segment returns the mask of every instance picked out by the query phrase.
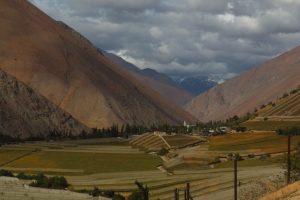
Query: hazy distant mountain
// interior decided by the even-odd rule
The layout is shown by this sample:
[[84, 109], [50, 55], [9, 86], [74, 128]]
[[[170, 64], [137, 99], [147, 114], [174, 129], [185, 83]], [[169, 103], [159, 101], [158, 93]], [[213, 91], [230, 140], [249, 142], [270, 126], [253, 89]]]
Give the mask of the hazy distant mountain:
[[284, 54], [266, 62], [241, 75], [227, 81], [213, 88], [205, 93], [200, 95], [187, 104], [186, 109], [197, 117], [202, 121], [217, 120], [224, 119], [236, 115], [243, 115], [249, 112], [253, 112], [255, 108], [274, 100], [283, 95], [283, 93], [288, 92], [296, 88], [300, 85], [300, 46]]
[[195, 95], [198, 95], [208, 90], [217, 85], [219, 80], [213, 79], [212, 77], [206, 76], [195, 76], [195, 77], [177, 78], [176, 80], [180, 86], [191, 93]]
[[135, 77], [157, 92], [161, 95], [168, 99], [169, 101], [173, 101], [179, 105], [183, 105], [193, 98], [194, 96], [193, 94], [183, 88], [176, 82], [168, 76], [162, 73], [160, 73], [155, 70], [148, 68], [142, 70], [118, 56], [114, 54], [105, 52], [103, 51], [104, 55], [110, 59], [112, 61], [127, 70]]
[[85, 126], [80, 123], [69, 114], [65, 112], [46, 99], [24, 84], [18, 81], [1, 70], [0, 71], [0, 133], [3, 134], [13, 136], [19, 136], [23, 138], [33, 136], [46, 135], [55, 130], [60, 132], [69, 133], [76, 135], [80, 134], [83, 130], [87, 132], [91, 131]]
[[172, 124], [181, 123], [185, 120], [190, 121], [194, 120], [194, 117], [175, 104], [169, 101], [125, 70], [110, 61], [86, 39], [78, 33], [63, 23], [55, 21], [25, 0], [0, 0], [0, 7], [1, 20], [0, 27], [0, 68], [32, 88], [69, 113], [84, 124], [90, 127], [101, 127], [110, 126], [114, 123], [122, 124], [126, 123], [133, 124], [142, 124], [147, 125], [165, 123], [167, 122]]

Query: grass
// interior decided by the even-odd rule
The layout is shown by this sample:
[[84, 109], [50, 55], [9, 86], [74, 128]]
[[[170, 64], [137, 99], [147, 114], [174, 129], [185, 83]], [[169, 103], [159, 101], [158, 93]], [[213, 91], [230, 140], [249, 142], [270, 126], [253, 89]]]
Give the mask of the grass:
[[[286, 151], [287, 147], [287, 137], [278, 135], [274, 132], [260, 132], [258, 133], [252, 133], [230, 134], [226, 134], [228, 135], [214, 137], [210, 139], [210, 145], [209, 150], [227, 151], [231, 151], [252, 150], [260, 150], [267, 153], [273, 153]], [[300, 140], [300, 136], [295, 136], [297, 137], [293, 137], [292, 146], [294, 149]]]
[[8, 150], [0, 149], [0, 165], [2, 165], [15, 159], [30, 152], [31, 151], [21, 150]]
[[67, 144], [72, 145], [95, 145], [108, 146], [127, 146], [129, 145], [127, 141], [116, 139], [118, 138], [97, 138], [93, 139], [90, 139], [76, 140], [64, 142]]
[[150, 155], [146, 154], [120, 154], [92, 153], [70, 152], [51, 152], [41, 151], [32, 154], [24, 158], [22, 158], [5, 166], [5, 167], [26, 168], [43, 168], [66, 169], [83, 169], [85, 174], [99, 173], [114, 172], [135, 171], [152, 170], [162, 163], [161, 159], [157, 156]]
[[246, 121], [248, 122], [244, 122], [241, 126], [243, 126], [247, 127], [248, 130], [261, 130], [274, 131], [280, 128], [285, 127], [300, 127], [300, 122], [298, 121]]
[[189, 136], [179, 135], [175, 135], [177, 136], [164, 136], [164, 138], [169, 144], [171, 146], [179, 147], [193, 143], [200, 141], [196, 138]]

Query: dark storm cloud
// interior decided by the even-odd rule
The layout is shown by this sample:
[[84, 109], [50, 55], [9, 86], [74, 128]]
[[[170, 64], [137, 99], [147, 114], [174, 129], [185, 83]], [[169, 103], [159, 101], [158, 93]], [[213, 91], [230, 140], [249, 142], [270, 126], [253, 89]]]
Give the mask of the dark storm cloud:
[[261, 1], [251, 0], [154, 0], [37, 0], [31, 0], [51, 16], [68, 24], [90, 39], [97, 46], [105, 50], [115, 52], [141, 68], [150, 67], [172, 75], [192, 75], [213, 73], [228, 76], [240, 73], [261, 62], [300, 44], [300, 24], [298, 20], [300, 16], [300, 1], [292, 0], [267, 0]]

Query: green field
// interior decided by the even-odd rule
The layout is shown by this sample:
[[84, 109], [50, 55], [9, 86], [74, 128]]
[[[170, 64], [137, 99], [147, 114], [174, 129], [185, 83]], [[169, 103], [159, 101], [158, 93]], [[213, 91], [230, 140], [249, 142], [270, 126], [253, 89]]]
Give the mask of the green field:
[[4, 164], [14, 160], [30, 152], [31, 151], [23, 150], [4, 150], [0, 149], [0, 166], [3, 166]]
[[16, 168], [42, 168], [65, 169], [79, 169], [83, 170], [85, 174], [99, 173], [112, 172], [133, 171], [152, 170], [161, 164], [161, 159], [157, 156], [150, 155], [144, 154], [131, 154], [91, 153], [69, 152], [54, 152], [40, 151], [20, 159], [5, 166], [5, 167]]
[[181, 135], [177, 135], [175, 136], [164, 136], [164, 139], [168, 142], [170, 146], [175, 147], [179, 147], [194, 143], [201, 141], [197, 138], [189, 136]]

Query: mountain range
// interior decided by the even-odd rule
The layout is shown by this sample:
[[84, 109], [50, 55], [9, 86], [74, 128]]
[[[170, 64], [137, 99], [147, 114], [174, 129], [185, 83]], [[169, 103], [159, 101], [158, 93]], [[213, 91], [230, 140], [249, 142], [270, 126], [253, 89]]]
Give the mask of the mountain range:
[[200, 120], [202, 121], [219, 120], [223, 120], [229, 117], [236, 115], [240, 116], [244, 115], [248, 112], [253, 112], [257, 108], [271, 101], [273, 101], [282, 96], [286, 92], [288, 92], [296, 88], [300, 85], [300, 47], [297, 47], [252, 69], [232, 79], [228, 80], [221, 84], [198, 96], [186, 105], [186, 109]]
[[223, 80], [217, 79], [215, 79], [209, 76], [193, 76], [191, 77], [177, 78], [175, 79], [179, 86], [183, 88], [193, 94], [197, 96], [207, 91], [217, 85], [218, 85], [218, 82], [221, 81], [223, 82]]
[[168, 76], [162, 73], [160, 73], [152, 69], [148, 68], [144, 69], [140, 69], [136, 66], [126, 61], [122, 58], [114, 54], [110, 53], [104, 52], [104, 55], [110, 59], [111, 61], [129, 71], [131, 74], [133, 76], [150, 87], [164, 97], [168, 99], [168, 101], [173, 101], [179, 105], [181, 105], [181, 106], [185, 104], [192, 99], [195, 95], [194, 95], [184, 88], [182, 87], [175, 81]]
[[[283, 93], [291, 91], [300, 85], [300, 47], [295, 48], [240, 75], [224, 82], [209, 76], [198, 76], [173, 79], [166, 75], [149, 68], [141, 69], [114, 54], [106, 52], [96, 47], [87, 39], [70, 27], [62, 22], [56, 21], [25, 0], [2, 0], [0, 4], [0, 46], [1, 94], [1, 120], [7, 123], [1, 126], [0, 132], [8, 133], [10, 129], [16, 134], [27, 135], [31, 133], [36, 134], [52, 130], [71, 131], [77, 134], [83, 130], [89, 131], [89, 128], [98, 128], [107, 127], [117, 124], [134, 124], [149, 126], [155, 124], [180, 124], [184, 121], [193, 123], [199, 120], [204, 122], [214, 120], [224, 120], [235, 115], [241, 116], [253, 111], [263, 105], [280, 97]], [[39, 120], [33, 120], [30, 126], [30, 119], [37, 119], [39, 115], [46, 117]], [[17, 87], [21, 85], [22, 91]], [[15, 95], [23, 92], [21, 96]], [[24, 102], [20, 99], [24, 98]], [[9, 105], [6, 109], [5, 105]]]
[[195, 121], [195, 118], [179, 106], [165, 98], [146, 84], [121, 67], [112, 62], [106, 57], [84, 37], [65, 24], [54, 20], [27, 1], [23, 0], [10, 0], [8, 1], [0, 1], [0, 68], [37, 92], [84, 124], [89, 127], [106, 127], [115, 124], [136, 124], [147, 125], [167, 123], [172, 124], [178, 124], [184, 121]]

